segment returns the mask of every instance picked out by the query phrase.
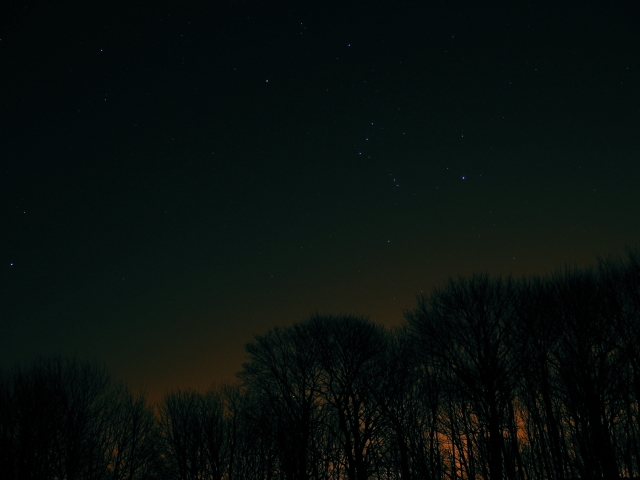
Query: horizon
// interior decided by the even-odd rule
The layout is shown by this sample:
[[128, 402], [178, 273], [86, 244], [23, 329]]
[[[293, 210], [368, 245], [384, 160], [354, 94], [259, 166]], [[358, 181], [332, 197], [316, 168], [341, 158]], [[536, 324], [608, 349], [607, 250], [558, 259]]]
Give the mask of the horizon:
[[517, 276], [510, 274], [503, 274], [493, 275], [489, 272], [473, 272], [468, 275], [453, 275], [433, 286], [429, 292], [422, 291], [414, 293], [414, 304], [412, 308], [403, 310], [400, 322], [392, 324], [379, 323], [365, 315], [361, 315], [357, 312], [310, 312], [304, 317], [295, 319], [290, 322], [272, 326], [263, 331], [253, 333], [250, 339], [246, 341], [242, 347], [243, 359], [238, 370], [226, 378], [214, 380], [209, 384], [170, 386], [162, 390], [150, 391], [143, 385], [132, 385], [123, 378], [119, 378], [111, 374], [111, 369], [108, 364], [90, 356], [84, 356], [73, 353], [52, 352], [47, 354], [39, 354], [16, 362], [12, 365], [5, 366], [4, 372], [9, 374], [17, 367], [27, 369], [38, 362], [59, 358], [91, 363], [105, 368], [115, 382], [121, 383], [125, 386], [135, 395], [143, 395], [147, 403], [154, 408], [160, 407], [168, 395], [180, 392], [195, 392], [203, 394], [209, 391], [219, 391], [224, 385], [244, 385], [239, 377], [243, 371], [243, 367], [250, 357], [246, 350], [247, 346], [254, 344], [257, 337], [261, 337], [276, 329], [281, 329], [304, 323], [316, 316], [327, 316], [331, 317], [352, 316], [364, 319], [382, 327], [389, 332], [396, 328], [408, 326], [406, 314], [416, 310], [418, 297], [429, 298], [434, 291], [444, 289], [454, 281], [467, 280], [475, 276], [487, 275], [493, 279], [503, 279], [510, 278], [517, 282], [531, 280], [537, 278], [551, 280], [557, 276], [572, 272], [590, 272], [597, 268], [601, 261], [624, 261], [625, 255], [633, 251], [639, 251], [637, 246], [629, 245], [613, 254], [594, 254], [594, 263], [580, 266], [576, 263], [566, 262], [562, 265], [558, 264], [554, 269], [542, 274], [524, 274]]
[[640, 73], [637, 5], [449, 5], [339, 4], [266, 4], [257, 0], [181, 3], [164, 0], [149, 6], [120, 2], [100, 5], [68, 0], [55, 4], [14, 2], [0, 21], [0, 59], [2, 235], [0, 254], [0, 368], [43, 354], [77, 354], [106, 364], [113, 375], [159, 399], [169, 389], [197, 388], [234, 379], [244, 360], [244, 346], [258, 334], [305, 319], [312, 312], [358, 314], [387, 327], [402, 324], [404, 311], [415, 307], [415, 297], [452, 277], [483, 271], [496, 275], [542, 275], [567, 262], [581, 267], [595, 264], [597, 255], [615, 255], [640, 240], [640, 134]]

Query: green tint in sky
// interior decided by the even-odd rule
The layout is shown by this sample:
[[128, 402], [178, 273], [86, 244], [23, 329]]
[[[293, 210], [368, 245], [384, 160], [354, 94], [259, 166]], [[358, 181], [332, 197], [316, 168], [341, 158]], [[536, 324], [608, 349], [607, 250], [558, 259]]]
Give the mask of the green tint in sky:
[[402, 323], [402, 311], [415, 307], [415, 297], [450, 277], [480, 271], [518, 275], [545, 273], [565, 263], [593, 264], [596, 254], [614, 254], [640, 238], [640, 63], [637, 7], [574, 5], [489, 8], [466, 2], [443, 6], [406, 7], [390, 2], [335, 6], [319, 3], [215, 2], [199, 7], [167, 2], [152, 7], [111, 5], [100, 7], [71, 0], [53, 6], [40, 2], [13, 5], [0, 26], [1, 277], [0, 365], [6, 367], [45, 352], [75, 353], [105, 362], [113, 373], [136, 387], [145, 386], [154, 400], [171, 388], [208, 386], [211, 382], [231, 380], [242, 365], [244, 344], [271, 327], [302, 320], [312, 313], [353, 313], [390, 326]]

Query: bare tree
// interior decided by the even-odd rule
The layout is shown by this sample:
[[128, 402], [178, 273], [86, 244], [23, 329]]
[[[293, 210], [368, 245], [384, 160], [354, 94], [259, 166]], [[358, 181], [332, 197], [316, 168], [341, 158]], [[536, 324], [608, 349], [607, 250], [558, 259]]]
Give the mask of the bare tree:
[[520, 371], [519, 397], [522, 403], [523, 413], [526, 420], [527, 446], [531, 474], [538, 478], [562, 479], [574, 476], [567, 452], [568, 448], [562, 424], [563, 408], [557, 393], [557, 365], [554, 360], [560, 347], [561, 324], [553, 313], [551, 295], [552, 283], [548, 278], [532, 277], [520, 283], [520, 290], [516, 303], [518, 315], [518, 327], [514, 341], [519, 353], [517, 357]]
[[249, 362], [245, 364], [239, 376], [263, 401], [277, 425], [277, 434], [275, 438], [280, 454], [279, 465], [286, 479], [299, 480], [309, 478], [313, 473], [313, 460], [317, 458], [313, 436], [321, 415], [320, 394], [320, 379], [321, 373], [314, 340], [311, 336], [306, 324], [296, 324], [286, 329], [277, 328], [262, 336], [256, 336], [255, 341], [245, 346], [249, 356]]
[[618, 344], [622, 358], [618, 373], [620, 377], [618, 399], [622, 403], [618, 406], [619, 418], [609, 420], [615, 431], [613, 438], [613, 444], [622, 474], [629, 477], [640, 475], [640, 350], [638, 346], [640, 342], [640, 249], [628, 248], [625, 257], [620, 258], [600, 258], [598, 265], [598, 281], [602, 288], [602, 303], [607, 316], [614, 323], [619, 341]]
[[205, 462], [207, 466], [207, 473], [211, 479], [221, 479], [226, 474], [227, 452], [226, 431], [224, 407], [222, 396], [218, 389], [211, 389], [204, 395], [202, 404], [201, 419], [203, 434]]
[[190, 480], [202, 477], [205, 473], [206, 467], [204, 453], [205, 447], [204, 442], [201, 416], [203, 399], [200, 393], [191, 390], [174, 392], [167, 395], [160, 407], [159, 416], [159, 422], [165, 445], [166, 465], [169, 475], [180, 480]]
[[606, 312], [602, 285], [593, 271], [568, 270], [553, 277], [552, 284], [553, 315], [561, 325], [560, 344], [555, 358], [559, 384], [559, 393], [568, 413], [567, 423], [573, 426], [572, 431], [576, 443], [581, 477], [591, 479], [604, 477], [608, 479], [618, 478], [618, 474], [609, 420], [613, 400], [617, 398], [620, 385], [620, 374], [623, 359], [614, 323]]
[[204, 394], [191, 390], [173, 392], [166, 396], [159, 408], [159, 426], [163, 447], [162, 452], [166, 474], [172, 478], [187, 480], [204, 478], [219, 479], [227, 476], [229, 468], [227, 449], [227, 433], [225, 413], [225, 407], [220, 389], [212, 388]]
[[15, 467], [16, 478], [53, 478], [60, 461], [55, 455], [54, 448], [61, 425], [59, 411], [59, 390], [56, 386], [59, 382], [60, 376], [54, 367], [53, 362], [59, 366], [61, 359], [50, 361], [40, 359], [27, 367], [16, 367], [12, 373], [10, 380], [12, 415], [15, 427], [14, 441]]
[[318, 355], [323, 369], [322, 382], [323, 398], [336, 420], [337, 430], [335, 438], [339, 439], [346, 466], [347, 475], [350, 480], [365, 480], [370, 478], [383, 450], [384, 442], [383, 426], [384, 422], [383, 413], [386, 407], [380, 404], [380, 400], [385, 397], [379, 392], [384, 385], [384, 368], [387, 343], [384, 329], [364, 318], [353, 316], [340, 316], [336, 317], [315, 315], [308, 320], [308, 326], [318, 347]]
[[109, 472], [108, 477], [113, 480], [135, 480], [147, 478], [152, 472], [158, 453], [158, 439], [154, 414], [142, 394], [134, 397], [126, 387], [120, 385], [114, 392], [111, 398], [109, 407], [111, 411], [109, 421], [104, 429], [105, 443], [105, 471]]
[[388, 398], [382, 402], [391, 430], [387, 441], [393, 445], [397, 459], [394, 471], [404, 479], [433, 479], [442, 478], [443, 468], [438, 430], [440, 421], [442, 393], [441, 383], [434, 368], [430, 353], [419, 348], [419, 344], [409, 333], [407, 328], [401, 328], [389, 333], [389, 344], [387, 360], [385, 366], [387, 382], [383, 392]]
[[254, 390], [247, 389], [244, 395], [244, 407], [242, 411], [241, 426], [241, 458], [240, 463], [242, 470], [236, 469], [236, 477], [244, 479], [266, 479], [285, 478], [290, 472], [281, 468], [282, 453], [279, 448], [282, 441], [282, 429], [281, 420], [273, 415], [270, 404], [265, 401], [264, 397]]
[[0, 369], [0, 470], [7, 478], [11, 479], [16, 477], [17, 461], [17, 441], [17, 414], [16, 407], [14, 401], [10, 376], [5, 372]]
[[143, 395], [133, 396], [126, 386], [113, 382], [103, 366], [61, 357], [43, 358], [0, 374], [0, 473], [6, 479], [125, 480], [159, 479], [256, 480], [483, 479], [600, 480], [638, 477], [640, 468], [640, 251], [629, 249], [625, 258], [601, 259], [596, 269], [561, 271], [552, 276], [518, 281], [479, 275], [453, 280], [418, 300], [418, 308], [405, 314], [408, 324], [390, 332], [362, 317], [315, 315], [290, 327], [273, 329], [247, 345], [248, 360], [239, 374], [242, 384], [213, 389], [207, 392], [179, 391], [167, 395], [154, 414]]
[[125, 397], [126, 389], [115, 385], [104, 367], [88, 362], [58, 356], [38, 359], [27, 366], [18, 366], [8, 375], [3, 378], [2, 401], [7, 408], [2, 411], [2, 438], [8, 442], [7, 451], [7, 478], [81, 479], [123, 478], [110, 475], [110, 460], [114, 446], [111, 435], [117, 422], [116, 413], [121, 407], [120, 401]]
[[228, 480], [233, 480], [236, 478], [247, 478], [243, 471], [243, 453], [246, 448], [243, 433], [243, 425], [242, 421], [246, 407], [246, 401], [244, 389], [239, 385], [223, 385], [220, 391], [223, 403], [225, 432], [227, 475]]
[[451, 378], [455, 379], [461, 396], [468, 402], [486, 435], [487, 448], [480, 444], [479, 452], [487, 461], [489, 477], [494, 480], [503, 478], [504, 431], [508, 430], [509, 405], [514, 401], [517, 370], [514, 360], [513, 345], [510, 341], [515, 320], [513, 298], [517, 293], [512, 279], [492, 278], [487, 275], [475, 275], [468, 279], [451, 280], [444, 288], [436, 289], [428, 296], [418, 297], [418, 309], [406, 314], [410, 326], [423, 342], [423, 348], [430, 350], [438, 360], [440, 368], [451, 373]]

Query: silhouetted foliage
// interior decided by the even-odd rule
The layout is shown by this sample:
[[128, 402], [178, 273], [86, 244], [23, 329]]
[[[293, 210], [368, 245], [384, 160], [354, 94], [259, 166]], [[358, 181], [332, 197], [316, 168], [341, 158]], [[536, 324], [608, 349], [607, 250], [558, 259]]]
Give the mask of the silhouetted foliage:
[[[509, 408], [515, 399], [516, 365], [512, 339], [516, 321], [513, 301], [517, 294], [516, 286], [511, 279], [492, 279], [487, 274], [466, 279], [451, 280], [443, 289], [435, 289], [431, 295], [420, 297], [418, 309], [407, 314], [408, 323], [423, 343], [423, 348], [431, 352], [435, 361], [433, 367], [443, 370], [443, 375], [450, 383], [451, 394], [459, 396], [466, 404], [477, 424], [477, 432], [468, 432], [475, 442], [481, 469], [485, 475], [488, 470], [491, 478], [502, 478], [503, 466], [503, 453], [510, 454], [505, 449], [505, 439], [503, 435], [515, 421], [510, 416], [513, 409]], [[517, 443], [517, 439], [509, 437], [509, 441]]]
[[390, 331], [359, 316], [314, 316], [285, 328], [274, 328], [247, 345], [247, 361], [238, 375], [242, 383], [213, 388], [203, 393], [189, 390], [170, 393], [153, 411], [143, 396], [133, 396], [125, 386], [112, 381], [105, 369], [94, 364], [60, 357], [46, 358], [0, 373], [0, 473], [4, 479], [118, 479], [333, 480], [404, 479], [455, 480], [460, 479], [557, 480], [634, 478], [640, 473], [640, 252], [631, 248], [623, 258], [601, 258], [594, 269], [565, 269], [549, 276], [516, 280], [483, 274], [452, 280], [417, 299], [417, 308], [405, 313], [407, 324]]
[[154, 427], [153, 416], [143, 397], [135, 399], [123, 386], [113, 383], [105, 369], [92, 363], [58, 357], [40, 359], [25, 367], [17, 367], [3, 377], [0, 398], [3, 404], [0, 429], [3, 444], [2, 465], [4, 478], [75, 479], [131, 479], [144, 478], [148, 473], [148, 463], [156, 456], [153, 445]]
[[274, 427], [275, 441], [278, 446], [278, 468], [286, 473], [287, 478], [298, 479], [307, 478], [313, 474], [312, 464], [316, 455], [316, 440], [311, 436], [316, 431], [321, 418], [320, 390], [321, 374], [319, 358], [312, 332], [298, 324], [289, 329], [275, 329], [262, 336], [256, 337], [256, 342], [246, 346], [252, 362], [244, 365], [243, 371], [240, 375], [256, 394], [259, 400], [268, 411], [264, 412], [276, 423]]

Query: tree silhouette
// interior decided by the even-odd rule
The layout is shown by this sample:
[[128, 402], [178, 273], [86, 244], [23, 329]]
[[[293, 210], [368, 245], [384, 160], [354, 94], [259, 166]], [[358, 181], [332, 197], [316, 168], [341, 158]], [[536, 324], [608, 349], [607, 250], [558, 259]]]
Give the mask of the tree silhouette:
[[125, 385], [113, 381], [103, 366], [59, 356], [42, 358], [0, 373], [0, 477], [10, 479], [75, 480], [214, 479], [233, 480], [367, 480], [371, 479], [438, 480], [557, 480], [638, 478], [640, 467], [640, 250], [630, 248], [622, 258], [600, 258], [595, 269], [564, 269], [552, 275], [517, 280], [480, 274], [454, 280], [418, 298], [417, 308], [406, 313], [406, 324], [390, 331], [364, 318], [350, 315], [314, 315], [287, 328], [274, 328], [247, 345], [247, 360], [238, 376], [243, 383], [198, 392], [191, 390], [171, 392], [153, 409], [142, 395], [133, 395]]
[[364, 318], [352, 316], [343, 316], [333, 317], [315, 315], [308, 320], [308, 324], [318, 348], [318, 354], [322, 368], [322, 386], [323, 398], [329, 407], [328, 411], [335, 417], [337, 428], [336, 436], [339, 440], [345, 460], [348, 478], [352, 480], [367, 480], [371, 475], [375, 464], [379, 462], [379, 457], [382, 453], [383, 405], [379, 404], [383, 396], [380, 389], [384, 386], [384, 361], [387, 345], [383, 329]]
[[159, 409], [159, 425], [164, 443], [164, 452], [166, 460], [165, 468], [170, 476], [182, 480], [198, 478], [222, 478], [226, 471], [227, 460], [226, 449], [224, 408], [220, 393], [213, 389], [204, 394], [191, 390], [174, 392], [166, 396]]
[[243, 366], [243, 370], [239, 375], [249, 387], [254, 390], [269, 408], [269, 415], [277, 422], [279, 459], [280, 468], [285, 472], [285, 478], [300, 480], [308, 478], [313, 474], [313, 463], [311, 459], [317, 457], [316, 444], [313, 434], [319, 422], [322, 413], [320, 401], [320, 383], [321, 371], [315, 343], [306, 324], [296, 324], [286, 329], [277, 328], [262, 336], [256, 336], [256, 341], [245, 346], [251, 360]]
[[401, 328], [389, 333], [388, 356], [385, 366], [388, 380], [384, 390], [388, 399], [382, 403], [385, 407], [385, 416], [394, 435], [389, 441], [397, 450], [396, 468], [404, 479], [431, 479], [442, 478], [444, 473], [439, 434], [442, 393], [441, 383], [436, 370], [432, 368], [434, 363], [429, 352], [421, 349], [419, 344], [406, 328]]
[[601, 290], [601, 284], [593, 271], [567, 271], [553, 278], [552, 300], [554, 318], [561, 324], [560, 343], [556, 357], [556, 365], [560, 387], [559, 393], [567, 409], [579, 455], [578, 466], [581, 477], [588, 479], [602, 478], [613, 479], [618, 477], [609, 420], [620, 383], [620, 370], [623, 366], [623, 358], [618, 344], [619, 340], [614, 323], [605, 308], [604, 296]]
[[569, 463], [564, 429], [561, 423], [564, 409], [557, 395], [557, 364], [552, 360], [556, 357], [560, 344], [561, 324], [552, 313], [551, 296], [552, 283], [547, 279], [533, 277], [520, 283], [520, 292], [516, 304], [519, 321], [516, 336], [514, 340], [518, 353], [521, 380], [519, 394], [526, 420], [527, 452], [532, 471], [536, 478], [546, 478], [562, 480], [576, 475]]
[[515, 325], [515, 315], [513, 299], [517, 292], [512, 279], [491, 278], [487, 275], [475, 275], [468, 279], [451, 280], [444, 288], [434, 290], [430, 296], [419, 296], [417, 309], [406, 314], [409, 324], [423, 342], [423, 347], [431, 352], [439, 362], [439, 367], [447, 371], [459, 393], [469, 404], [480, 423], [478, 427], [486, 434], [487, 450], [479, 444], [479, 452], [487, 460], [489, 475], [492, 480], [503, 478], [504, 431], [508, 429], [507, 415], [514, 399], [517, 371], [511, 339]]
[[158, 438], [154, 415], [152, 409], [148, 406], [144, 395], [134, 396], [125, 388], [120, 386], [111, 399], [107, 408], [112, 410], [109, 421], [104, 427], [106, 444], [104, 449], [105, 453], [106, 471], [110, 472], [108, 478], [113, 479], [134, 480], [147, 478], [152, 474], [158, 452]]
[[627, 249], [626, 258], [600, 258], [598, 266], [598, 281], [601, 286], [602, 300], [607, 317], [613, 321], [619, 341], [617, 346], [623, 358], [618, 371], [619, 377], [619, 389], [614, 396], [620, 403], [617, 408], [621, 415], [613, 424], [618, 433], [613, 437], [616, 456], [623, 459], [621, 471], [627, 476], [640, 471], [640, 352], [640, 342], [640, 250]]
[[220, 390], [221, 397], [224, 410], [225, 439], [226, 445], [227, 480], [233, 480], [236, 478], [250, 478], [245, 472], [243, 467], [244, 463], [244, 453], [246, 450], [246, 442], [247, 438], [243, 436], [244, 432], [243, 418], [246, 410], [246, 396], [242, 387], [238, 385], [223, 385]]
[[2, 453], [3, 473], [9, 478], [75, 479], [140, 478], [144, 463], [156, 453], [148, 446], [154, 423], [143, 399], [134, 402], [124, 387], [113, 382], [104, 367], [70, 358], [56, 357], [40, 358], [25, 367], [17, 367], [3, 378], [0, 399], [3, 403], [0, 431], [5, 448]]

